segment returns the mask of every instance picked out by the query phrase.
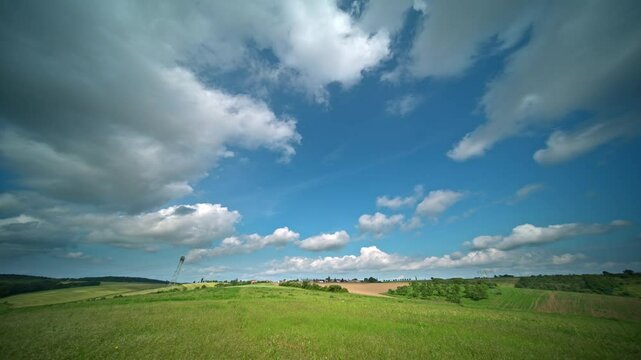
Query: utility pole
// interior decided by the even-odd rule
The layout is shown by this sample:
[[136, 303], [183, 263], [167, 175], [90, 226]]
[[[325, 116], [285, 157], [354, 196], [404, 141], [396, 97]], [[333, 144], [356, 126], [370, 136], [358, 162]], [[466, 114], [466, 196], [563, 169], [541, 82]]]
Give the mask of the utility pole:
[[171, 285], [177, 284], [176, 283], [177, 279], [181, 270], [183, 264], [185, 260], [185, 256], [181, 256], [177, 267], [171, 279], [170, 284]]

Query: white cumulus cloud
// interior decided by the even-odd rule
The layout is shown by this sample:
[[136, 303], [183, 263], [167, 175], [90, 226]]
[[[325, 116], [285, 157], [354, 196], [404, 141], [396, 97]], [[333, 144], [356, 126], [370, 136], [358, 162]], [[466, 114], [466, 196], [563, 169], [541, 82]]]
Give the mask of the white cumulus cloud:
[[358, 220], [358, 228], [363, 233], [370, 233], [377, 237], [380, 237], [403, 225], [404, 215], [398, 214], [388, 216], [377, 211], [374, 215], [365, 214], [360, 216]]
[[0, 153], [8, 166], [21, 176], [22, 185], [56, 199], [134, 213], [162, 205], [168, 201], [191, 193], [193, 184], [208, 174], [228, 147], [265, 148], [278, 152], [284, 161], [295, 154], [294, 146], [300, 141], [295, 119], [273, 113], [266, 103], [245, 95], [229, 93], [213, 85], [205, 85], [186, 64], [189, 51], [205, 40], [197, 10], [187, 6], [181, 11], [172, 11], [170, 6], [146, 7], [131, 2], [92, 4], [70, 1], [62, 4], [20, 5], [9, 11], [1, 11], [0, 30], [4, 55], [0, 61], [0, 76], [10, 92], [3, 92], [0, 98], [1, 115], [4, 125], [0, 134]]
[[189, 251], [186, 257], [186, 261], [191, 262], [196, 262], [205, 258], [214, 257], [244, 253], [249, 253], [263, 248], [267, 246], [282, 247], [299, 239], [300, 234], [291, 230], [287, 227], [283, 227], [275, 230], [272, 234], [265, 236], [261, 236], [256, 234], [233, 236], [228, 237], [222, 240], [218, 246], [213, 248], [203, 248], [193, 249]]
[[580, 253], [573, 254], [569, 253], [564, 253], [566, 254], [558, 255], [554, 255], [552, 258], [552, 263], [555, 265], [564, 265], [573, 263], [580, 260], [586, 259], [586, 256], [584, 254]]
[[333, 257], [310, 258], [306, 257], [286, 257], [281, 261], [272, 262], [269, 269], [264, 274], [271, 275], [286, 273], [311, 273], [344, 272], [364, 270], [396, 271], [401, 270], [412, 270], [446, 268], [466, 267], [493, 264], [509, 260], [509, 255], [504, 251], [493, 249], [474, 251], [459, 256], [447, 255], [440, 257], [433, 256], [422, 259], [417, 259], [399, 255], [386, 253], [375, 246], [361, 247], [359, 255], [348, 255]]
[[[3, 55], [0, 61], [0, 77], [5, 87], [12, 91], [0, 94], [0, 115], [3, 125], [0, 135], [0, 155], [11, 169], [21, 176], [21, 184], [44, 195], [68, 202], [95, 205], [111, 210], [135, 213], [152, 209], [193, 192], [193, 186], [215, 168], [220, 158], [228, 158], [234, 148], [267, 149], [278, 153], [282, 162], [291, 159], [301, 138], [296, 129], [296, 118], [272, 112], [267, 103], [252, 96], [227, 91], [217, 85], [217, 75], [232, 71], [248, 71], [247, 78], [272, 71], [289, 75], [281, 85], [291, 86], [320, 98], [326, 97], [325, 87], [333, 82], [348, 87], [358, 82], [366, 71], [373, 68], [389, 55], [389, 33], [385, 30], [364, 30], [332, 1], [266, 1], [248, 5], [232, 2], [205, 2], [167, 3], [161, 6], [148, 6], [142, 3], [116, 0], [98, 4], [75, 1], [34, 6], [22, 2], [0, 12], [0, 41]], [[253, 72], [258, 49], [274, 54], [274, 63]]]
[[416, 209], [416, 213], [420, 215], [432, 218], [436, 218], [450, 207], [460, 200], [464, 194], [460, 192], [449, 190], [435, 190], [429, 192], [427, 196], [419, 203]]
[[88, 215], [71, 218], [67, 221], [91, 230], [86, 238], [92, 242], [102, 242], [117, 245], [136, 247], [140, 245], [165, 243], [178, 245], [199, 246], [229, 235], [233, 233], [235, 224], [240, 220], [240, 214], [218, 204], [202, 203], [201, 204], [172, 206], [155, 212], [144, 213], [139, 215]]
[[8, 254], [50, 250], [80, 243], [100, 243], [129, 248], [138, 248], [152, 250], [164, 245], [188, 246], [190, 247], [201, 246], [231, 235], [235, 232], [235, 226], [241, 219], [241, 214], [218, 204], [200, 203], [172, 206], [155, 211], [131, 215], [124, 213], [92, 213], [82, 214], [63, 207], [44, 207], [37, 210], [37, 216], [21, 215], [0, 220], [0, 245]]
[[332, 250], [340, 248], [344, 246], [348, 243], [350, 238], [349, 234], [346, 231], [343, 230], [332, 233], [323, 233], [319, 235], [310, 237], [296, 243], [297, 246], [302, 249], [312, 251], [317, 251]]

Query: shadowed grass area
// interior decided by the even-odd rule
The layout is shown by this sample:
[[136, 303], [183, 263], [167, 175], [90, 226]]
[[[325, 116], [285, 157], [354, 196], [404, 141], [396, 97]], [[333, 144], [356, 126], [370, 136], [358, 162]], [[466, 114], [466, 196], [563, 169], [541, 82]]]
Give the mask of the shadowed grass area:
[[7, 358], [75, 358], [146, 359], [169, 358], [288, 358], [292, 359], [341, 358], [355, 359], [368, 358], [485, 358], [490, 359], [539, 358], [638, 358], [641, 354], [641, 323], [589, 317], [477, 308], [428, 301], [369, 297], [350, 294], [338, 294], [262, 285], [253, 286], [199, 289], [39, 307], [9, 309], [0, 315], [0, 352]]
[[99, 286], [89, 286], [73, 288], [51, 290], [15, 295], [0, 299], [0, 301], [8, 303], [10, 307], [20, 307], [56, 304], [84, 300], [106, 296], [111, 296], [133, 292], [159, 288], [165, 286], [164, 284], [148, 283], [102, 282]]

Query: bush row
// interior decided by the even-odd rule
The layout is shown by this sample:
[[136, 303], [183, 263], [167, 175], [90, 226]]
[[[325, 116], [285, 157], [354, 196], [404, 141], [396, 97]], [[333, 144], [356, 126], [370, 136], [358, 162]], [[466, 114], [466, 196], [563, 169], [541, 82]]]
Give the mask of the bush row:
[[288, 281], [279, 283], [279, 286], [294, 287], [310, 290], [324, 291], [331, 292], [343, 292], [345, 293], [349, 291], [345, 288], [344, 288], [339, 285], [333, 284], [325, 287], [309, 281], [299, 281], [293, 280], [295, 281]]
[[442, 297], [449, 302], [460, 303], [462, 297], [469, 298], [476, 301], [488, 298], [488, 289], [496, 287], [496, 284], [483, 281], [465, 281], [461, 282], [454, 279], [450, 279], [446, 280], [436, 279], [438, 281], [412, 281], [409, 285], [400, 287], [395, 290], [389, 290], [388, 293], [392, 295], [398, 295], [405, 296], [409, 298], [414, 298], [429, 299], [435, 297]]
[[233, 280], [232, 280], [228, 282], [221, 282], [216, 284], [215, 287], [221, 287], [236, 286], [247, 285], [251, 285], [252, 283], [251, 281]]

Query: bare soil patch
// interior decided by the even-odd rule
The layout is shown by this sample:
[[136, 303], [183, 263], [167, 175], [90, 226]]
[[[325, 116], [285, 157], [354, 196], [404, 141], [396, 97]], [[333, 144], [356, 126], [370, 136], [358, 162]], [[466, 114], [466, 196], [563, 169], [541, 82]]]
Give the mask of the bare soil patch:
[[326, 286], [334, 284], [339, 285], [347, 289], [350, 293], [366, 295], [370, 296], [374, 296], [385, 297], [384, 293], [391, 289], [395, 289], [401, 286], [409, 285], [407, 282], [388, 282], [384, 283], [318, 283], [322, 286]]

